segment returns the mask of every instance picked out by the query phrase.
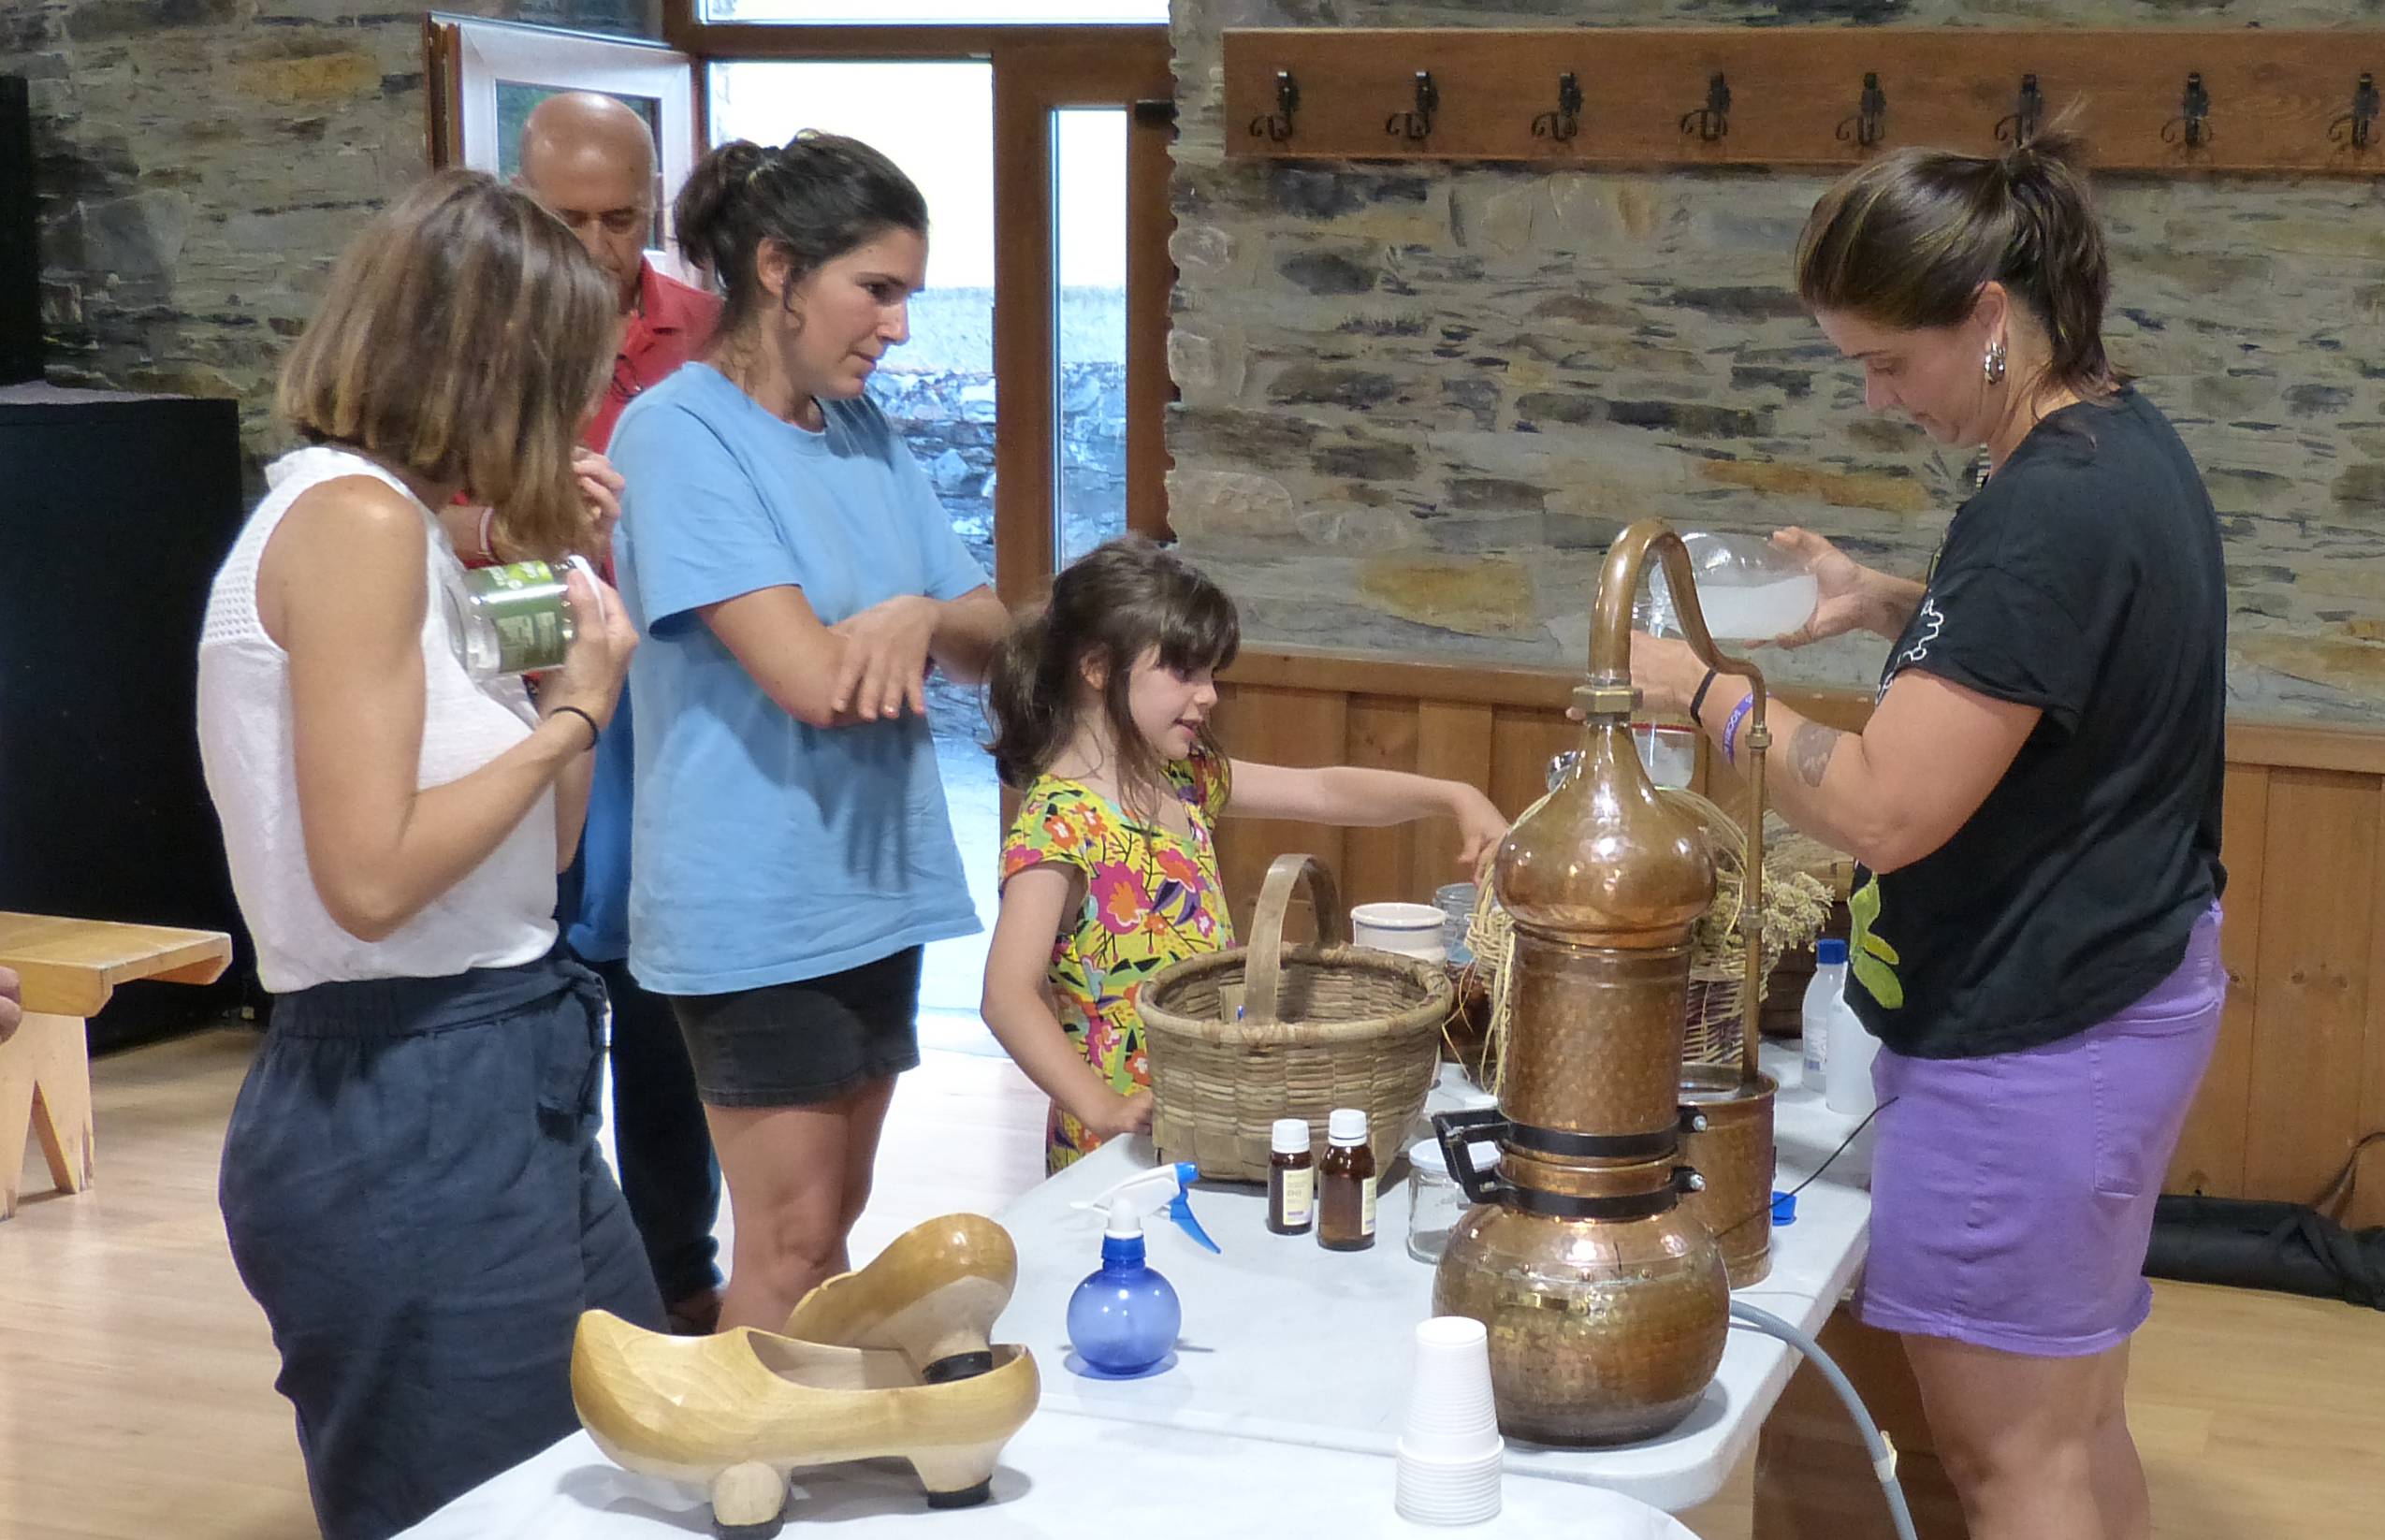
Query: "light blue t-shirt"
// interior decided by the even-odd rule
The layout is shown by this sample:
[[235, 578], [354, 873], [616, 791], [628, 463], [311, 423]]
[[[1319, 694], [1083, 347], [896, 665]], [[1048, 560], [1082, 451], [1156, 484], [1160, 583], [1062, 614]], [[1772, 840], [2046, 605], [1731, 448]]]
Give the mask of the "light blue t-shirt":
[[629, 676], [637, 729], [630, 923], [632, 971], [660, 994], [717, 994], [825, 976], [979, 928], [949, 821], [926, 719], [918, 716], [825, 730], [804, 725], [771, 700], [694, 610], [767, 587], [796, 585], [822, 623], [832, 625], [898, 594], [950, 601], [987, 582], [882, 412], [870, 400], [823, 401], [825, 430], [815, 434], [774, 416], [712, 368], [692, 362], [641, 396], [621, 417], [608, 454], [629, 485], [614, 548], [621, 591], [643, 638]]

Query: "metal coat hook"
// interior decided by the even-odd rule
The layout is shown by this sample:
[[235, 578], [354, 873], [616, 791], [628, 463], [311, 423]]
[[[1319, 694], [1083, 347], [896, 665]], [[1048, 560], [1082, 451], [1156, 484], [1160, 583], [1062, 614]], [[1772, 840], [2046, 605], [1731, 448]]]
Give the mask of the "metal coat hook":
[[1694, 133], [1701, 141], [1710, 143], [1726, 137], [1728, 130], [1728, 117], [1732, 104], [1732, 94], [1724, 74], [1718, 71], [1710, 77], [1705, 105], [1683, 114], [1680, 121], [1680, 131], [1685, 135]]
[[2160, 136], [2163, 143], [2182, 143], [2189, 150], [2208, 145], [2214, 136], [2208, 121], [2211, 109], [2211, 100], [2200, 72], [2189, 72], [2181, 98], [2181, 115], [2164, 125]]
[[2356, 82], [2350, 111], [2334, 122], [2329, 128], [2329, 140], [2353, 150], [2365, 151], [2374, 143], [2375, 128], [2379, 113], [2379, 93], [2373, 73], [2363, 72]]
[[1862, 148], [1869, 149], [1881, 143], [1885, 138], [1886, 99], [1876, 72], [1864, 73], [1857, 112], [1840, 123], [1836, 131], [1836, 138], [1842, 142], [1851, 140]]
[[1392, 112], [1386, 121], [1386, 134], [1420, 142], [1432, 134], [1439, 102], [1439, 94], [1429, 71], [1418, 70], [1415, 75], [1415, 105], [1410, 110]]
[[1559, 75], [1558, 104], [1555, 109], [1539, 114], [1532, 122], [1532, 131], [1534, 137], [1549, 138], [1559, 142], [1569, 141], [1578, 135], [1584, 99], [1575, 73], [1568, 71]]
[[1998, 122], [1994, 130], [1994, 138], [2000, 143], [2021, 144], [2035, 137], [2043, 122], [2044, 106], [2036, 73], [2024, 73], [2017, 94], [2014, 110]]
[[1287, 70], [1277, 70], [1275, 74], [1275, 112], [1254, 117], [1247, 131], [1253, 138], [1264, 138], [1275, 143], [1283, 143], [1293, 136], [1300, 99], [1300, 91], [1292, 73]]

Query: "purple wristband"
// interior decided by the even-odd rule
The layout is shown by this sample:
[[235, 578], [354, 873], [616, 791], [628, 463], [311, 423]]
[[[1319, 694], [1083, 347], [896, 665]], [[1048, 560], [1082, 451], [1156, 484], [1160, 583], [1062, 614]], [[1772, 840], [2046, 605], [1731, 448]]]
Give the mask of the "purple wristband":
[[1728, 718], [1723, 736], [1723, 746], [1727, 763], [1736, 765], [1736, 738], [1740, 726], [1752, 708], [1754, 691], [1751, 690], [1733, 709]]

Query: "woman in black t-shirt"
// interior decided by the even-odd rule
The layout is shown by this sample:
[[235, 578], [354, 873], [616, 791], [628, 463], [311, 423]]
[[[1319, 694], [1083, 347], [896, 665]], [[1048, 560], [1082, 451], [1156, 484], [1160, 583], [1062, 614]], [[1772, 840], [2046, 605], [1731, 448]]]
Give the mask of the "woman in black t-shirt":
[[[2141, 1271], [2156, 1194], [2216, 1037], [2224, 977], [2217, 953], [2226, 592], [2217, 519], [2197, 471], [2169, 424], [2106, 360], [2099, 327], [2109, 286], [2102, 240], [2068, 139], [2043, 136], [1998, 158], [1907, 150], [1881, 157], [1837, 183], [1813, 209], [1797, 253], [1798, 291], [1830, 341], [1866, 369], [1868, 407], [1904, 412], [1943, 443], [1984, 445], [1990, 476], [1956, 515], [1924, 583], [1864, 569], [1810, 532], [1780, 534], [1821, 579], [1821, 606], [1792, 645], [1866, 629], [1893, 640], [1874, 711], [1861, 733], [1840, 733], [1773, 703], [1767, 716], [1788, 764], [1769, 784], [1784, 816], [1859, 858], [1849, 1001], [1883, 1046], [1873, 1072], [1881, 1101], [1863, 1318], [1901, 1334], [1974, 1540], [2147, 1536], [2145, 1479], [2124, 1419], [2127, 1343], [2151, 1304]], [[1634, 676], [1656, 710], [1685, 710], [1735, 760], [1747, 687], [1709, 676], [1681, 643], [1635, 638]]]

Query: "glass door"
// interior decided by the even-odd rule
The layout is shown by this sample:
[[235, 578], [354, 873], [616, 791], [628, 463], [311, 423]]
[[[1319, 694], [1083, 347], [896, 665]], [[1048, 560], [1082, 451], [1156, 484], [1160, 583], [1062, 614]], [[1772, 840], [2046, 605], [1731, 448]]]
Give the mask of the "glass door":
[[1126, 530], [1126, 288], [1127, 108], [1068, 108], [1052, 112], [1054, 294], [1054, 340], [1055, 408], [1053, 571]]

